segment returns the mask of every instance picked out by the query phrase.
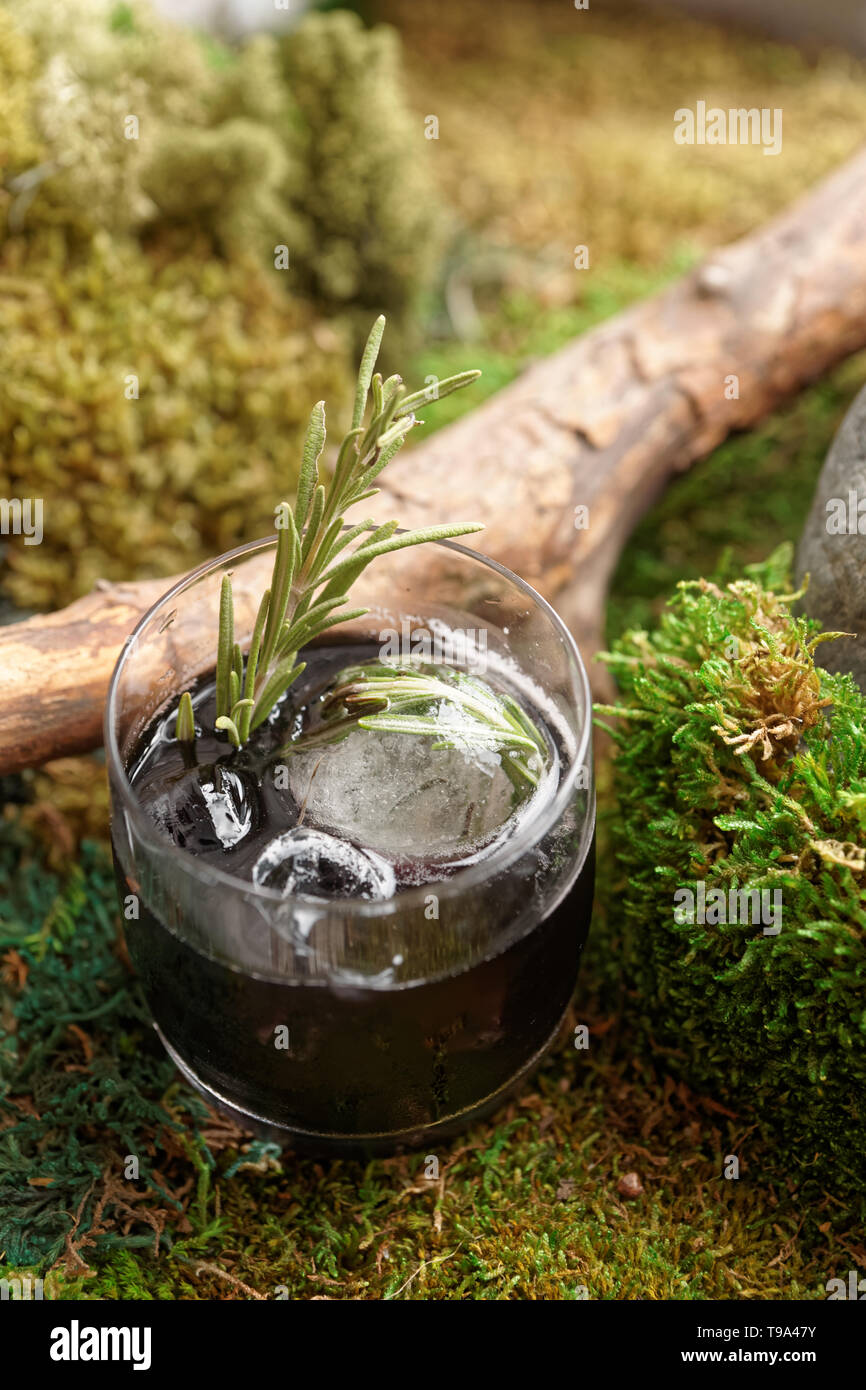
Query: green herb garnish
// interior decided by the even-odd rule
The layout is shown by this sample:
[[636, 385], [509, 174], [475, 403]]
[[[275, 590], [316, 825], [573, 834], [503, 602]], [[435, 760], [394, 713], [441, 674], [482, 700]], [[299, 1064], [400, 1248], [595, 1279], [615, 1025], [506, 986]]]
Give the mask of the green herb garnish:
[[[284, 501], [276, 510], [277, 546], [271, 585], [261, 599], [246, 663], [234, 636], [232, 584], [228, 574], [222, 580], [216, 672], [216, 729], [226, 732], [233, 746], [240, 748], [306, 667], [297, 659], [300, 649], [333, 625], [363, 616], [368, 610], [359, 608], [336, 612], [347, 603], [351, 586], [377, 556], [426, 542], [458, 537], [482, 529], [478, 523], [434, 525], [397, 535], [397, 520], [378, 525], [370, 517], [349, 527], [344, 523], [347, 509], [377, 494], [374, 481], [398, 451], [417, 421], [415, 411], [432, 400], [429, 388], [408, 394], [399, 375], [384, 380], [374, 370], [385, 325], [384, 315], [373, 324], [360, 364], [351, 427], [341, 443], [334, 472], [328, 484], [319, 482], [319, 462], [326, 440], [324, 401], [314, 406], [306, 434], [295, 507]], [[196, 736], [188, 691], [181, 700], [176, 723], [176, 737], [187, 742]], [[473, 382], [481, 373], [468, 370], [439, 382], [434, 399], [439, 399]]]
[[367, 663], [344, 669], [337, 677], [334, 689], [322, 700], [320, 726], [303, 734], [280, 752], [280, 756], [343, 738], [355, 728], [432, 737], [434, 749], [487, 749], [501, 753], [502, 766], [518, 792], [525, 793], [536, 786], [549, 758], [544, 738], [527, 714], [511, 696], [493, 690], [487, 684], [458, 668]]

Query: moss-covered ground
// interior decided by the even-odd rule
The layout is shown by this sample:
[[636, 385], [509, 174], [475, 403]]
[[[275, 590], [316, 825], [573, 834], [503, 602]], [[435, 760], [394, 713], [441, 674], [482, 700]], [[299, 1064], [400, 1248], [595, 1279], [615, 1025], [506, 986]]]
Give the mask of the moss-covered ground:
[[[635, 1050], [623, 1001], [599, 998], [600, 960], [615, 932], [616, 879], [610, 867], [613, 822], [605, 768], [600, 775], [601, 883], [591, 942], [572, 1021], [590, 1024], [590, 1048], [576, 1052], [568, 1035], [523, 1094], [493, 1119], [438, 1152], [439, 1178], [428, 1178], [426, 1155], [375, 1162], [322, 1164], [255, 1145], [203, 1112], [155, 1047], [144, 1007], [124, 961], [104, 840], [103, 770], [92, 760], [90, 802], [78, 760], [10, 783], [0, 850], [0, 948], [6, 1040], [0, 1051], [0, 1258], [17, 1268], [50, 1269], [49, 1290], [79, 1298], [532, 1298], [822, 1298], [827, 1278], [866, 1264], [866, 1248], [837, 1201], [802, 1208], [795, 1190], [763, 1178], [762, 1152], [750, 1147], [750, 1119], [672, 1081], [660, 1050]], [[748, 230], [855, 146], [866, 114], [862, 70], [834, 54], [809, 62], [791, 50], [626, 10], [594, 15], [591, 42], [579, 45], [573, 26], [588, 19], [564, 4], [466, 1], [433, 7], [424, 1], [391, 0], [376, 6], [404, 32], [414, 111], [439, 114], [440, 140], [425, 147], [461, 229], [434, 308], [439, 326], [414, 364], [420, 376], [479, 360], [488, 390], [504, 383], [524, 364], [674, 275], [706, 247]], [[843, 409], [866, 374], [863, 359], [849, 363], [755, 433], [733, 440], [676, 484], [634, 535], [616, 575], [609, 616], [611, 634], [649, 618], [674, 581], [713, 567], [726, 546], [740, 564], [796, 537], [818, 468]], [[714, 163], [695, 150], [674, 166], [669, 126], [636, 155], [634, 122], [712, 92], [786, 106], [786, 159]], [[577, 241], [599, 248], [596, 269], [576, 282], [569, 252]], [[738, 1182], [722, 1177], [724, 1154], [747, 1155]], [[460, 342], [454, 329], [469, 330], [477, 313], [476, 341]], [[138, 1159], [140, 1178], [126, 1178], [130, 1157]]]
[[[316, 1163], [253, 1144], [211, 1116], [176, 1082], [150, 1031], [145, 1009], [119, 948], [110, 872], [102, 849], [87, 848], [77, 869], [53, 878], [7, 820], [0, 863], [5, 903], [2, 931], [4, 998], [17, 1023], [1, 1059], [7, 1090], [0, 1133], [0, 1241], [10, 1268], [51, 1269], [49, 1291], [78, 1298], [345, 1297], [378, 1298], [758, 1298], [819, 1296], [826, 1277], [863, 1255], [837, 1207], [800, 1211], [795, 1194], [761, 1181], [761, 1151], [751, 1152], [739, 1182], [723, 1178], [723, 1155], [748, 1150], [748, 1120], [668, 1079], [661, 1055], [635, 1054], [614, 1011], [602, 1016], [591, 1001], [592, 969], [584, 979], [573, 1019], [591, 1024], [588, 1052], [565, 1045], [546, 1063], [531, 1087], [496, 1118], [436, 1153], [439, 1177], [430, 1179], [429, 1155], [368, 1163]], [[126, 1178], [137, 1159], [140, 1178]]]

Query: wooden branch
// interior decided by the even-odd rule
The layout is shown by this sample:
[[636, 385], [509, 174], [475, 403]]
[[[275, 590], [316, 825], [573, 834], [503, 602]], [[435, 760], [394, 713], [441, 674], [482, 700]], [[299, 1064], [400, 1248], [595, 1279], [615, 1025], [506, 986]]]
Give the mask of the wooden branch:
[[[398, 516], [404, 526], [469, 518], [485, 522], [477, 547], [517, 571], [554, 601], [589, 655], [599, 643], [607, 583], [629, 532], [671, 477], [714, 448], [733, 430], [748, 428], [847, 354], [866, 346], [866, 151], [861, 152], [780, 217], [711, 259], [668, 290], [622, 314], [528, 369], [513, 385], [390, 465], [372, 509], [378, 517]], [[0, 665], [5, 677], [0, 716], [0, 773], [97, 745], [105, 691], [119, 648], [141, 614], [170, 584], [162, 581], [105, 586], [62, 611], [0, 629]], [[577, 507], [588, 508], [587, 529], [575, 529]], [[433, 563], [422, 546], [417, 564]]]

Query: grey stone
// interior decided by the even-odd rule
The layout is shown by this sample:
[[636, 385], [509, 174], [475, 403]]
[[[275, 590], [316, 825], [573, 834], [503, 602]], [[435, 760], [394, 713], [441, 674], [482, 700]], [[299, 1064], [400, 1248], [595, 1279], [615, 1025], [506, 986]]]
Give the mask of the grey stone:
[[[816, 492], [797, 552], [796, 571], [799, 582], [808, 571], [810, 583], [801, 608], [822, 623], [825, 629], [850, 632], [858, 635], [819, 645], [815, 659], [829, 671], [851, 671], [860, 686], [866, 691], [866, 387], [857, 396], [835, 438], [819, 476]], [[843, 526], [842, 534], [833, 533]]]

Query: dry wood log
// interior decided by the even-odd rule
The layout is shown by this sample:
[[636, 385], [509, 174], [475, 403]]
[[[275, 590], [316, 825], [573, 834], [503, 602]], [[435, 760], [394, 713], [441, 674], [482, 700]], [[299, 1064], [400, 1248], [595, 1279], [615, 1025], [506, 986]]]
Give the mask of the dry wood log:
[[[606, 587], [622, 546], [637, 521], [671, 478], [720, 443], [731, 431], [749, 427], [844, 356], [866, 345], [866, 151], [861, 152], [773, 222], [717, 253], [672, 288], [628, 310], [525, 371], [509, 388], [391, 464], [373, 508], [378, 517], [395, 515], [406, 525], [470, 518], [486, 523], [476, 546], [520, 573], [556, 603], [588, 655], [599, 643]], [[0, 663], [5, 685], [0, 713], [0, 773], [93, 747], [100, 741], [102, 705], [111, 670], [124, 639], [143, 612], [170, 584], [161, 580], [101, 588], [62, 611], [0, 629]], [[586, 529], [575, 526], [579, 506], [589, 512]], [[432, 564], [423, 546], [417, 563]]]

